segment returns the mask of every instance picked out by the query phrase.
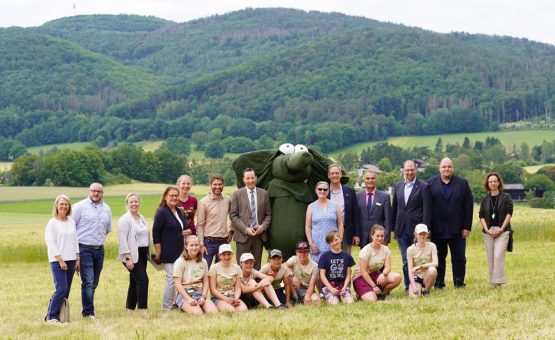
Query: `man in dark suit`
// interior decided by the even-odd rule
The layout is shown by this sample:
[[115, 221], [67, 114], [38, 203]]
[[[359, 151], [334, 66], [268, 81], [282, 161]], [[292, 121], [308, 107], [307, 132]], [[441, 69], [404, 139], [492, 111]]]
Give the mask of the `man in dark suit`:
[[360, 236], [360, 247], [363, 247], [371, 241], [371, 237], [370, 232], [373, 225], [376, 224], [382, 225], [385, 229], [385, 236], [386, 234], [385, 244], [389, 243], [389, 237], [391, 230], [391, 226], [392, 216], [390, 198], [388, 193], [378, 190], [376, 187], [378, 176], [378, 169], [367, 171], [364, 175], [365, 190], [356, 194], [357, 198], [357, 210], [358, 221], [356, 234]]
[[410, 280], [408, 270], [406, 254], [407, 248], [414, 243], [414, 229], [416, 225], [422, 223], [428, 226], [430, 222], [431, 212], [431, 196], [426, 182], [416, 178], [416, 168], [415, 163], [411, 160], [406, 160], [403, 166], [403, 170], [404, 180], [396, 183], [392, 195], [392, 212], [394, 231], [394, 237], [397, 241], [402, 256], [405, 291], [409, 290]]
[[454, 167], [450, 158], [444, 158], [440, 163], [439, 169], [440, 175], [432, 177], [428, 181], [432, 201], [431, 234], [432, 241], [436, 244], [438, 252], [438, 273], [435, 286], [442, 289], [445, 285], [446, 259], [449, 247], [451, 258], [454, 286], [458, 288], [464, 287], [466, 263], [466, 239], [469, 235], [471, 230], [473, 211], [473, 197], [467, 180], [454, 174]]
[[232, 196], [230, 212], [230, 218], [234, 228], [233, 239], [236, 243], [237, 251], [236, 250], [237, 263], [240, 263], [240, 256], [244, 253], [252, 253], [255, 260], [254, 268], [259, 270], [261, 266], [263, 243], [269, 240], [266, 233], [271, 221], [271, 206], [269, 196], [266, 190], [256, 187], [257, 178], [254, 169], [246, 168], [243, 173], [243, 180], [245, 187], [234, 192]]
[[328, 177], [330, 181], [330, 190], [328, 194], [328, 198], [336, 203], [341, 208], [344, 226], [344, 231], [342, 245], [343, 250], [351, 254], [351, 246], [359, 246], [360, 238], [355, 229], [357, 208], [356, 203], [356, 194], [353, 188], [345, 185], [341, 185], [342, 172], [340, 166], [336, 164], [331, 164], [328, 168]]

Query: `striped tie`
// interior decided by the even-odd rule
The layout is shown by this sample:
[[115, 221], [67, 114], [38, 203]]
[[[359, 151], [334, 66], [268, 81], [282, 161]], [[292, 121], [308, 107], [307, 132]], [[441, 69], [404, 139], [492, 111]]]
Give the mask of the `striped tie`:
[[254, 193], [254, 190], [251, 190], [250, 193], [250, 197], [251, 217], [251, 224], [250, 226], [254, 229], [256, 229], [257, 224], [256, 211], [256, 205]]

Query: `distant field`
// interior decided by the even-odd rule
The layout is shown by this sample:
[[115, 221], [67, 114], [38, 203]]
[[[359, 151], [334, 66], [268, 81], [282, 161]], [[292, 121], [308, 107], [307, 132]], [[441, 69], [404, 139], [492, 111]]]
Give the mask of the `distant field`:
[[[87, 196], [88, 188], [78, 187], [0, 187], [0, 202], [14, 202], [34, 200], [52, 200], [58, 195], [62, 193], [68, 195], [74, 201], [78, 200]], [[141, 195], [154, 195], [159, 197], [168, 184], [158, 183], [148, 183], [136, 182], [134, 183], [109, 186], [105, 187], [105, 197], [123, 197], [131, 192], [135, 192]], [[194, 185], [191, 191], [195, 196], [204, 197], [209, 191], [208, 185]], [[229, 194], [236, 190], [236, 186], [228, 186], [224, 188], [224, 193]]]
[[38, 155], [42, 152], [46, 152], [54, 148], [61, 149], [59, 150], [65, 149], [78, 151], [83, 149], [87, 146], [92, 144], [89, 142], [78, 142], [74, 143], [70, 143], [56, 144], [37, 146], [33, 147], [29, 147], [28, 150], [29, 153]]
[[545, 166], [554, 166], [555, 164], [555, 163], [550, 163], [546, 164], [542, 164], [540, 165], [530, 166], [524, 167], [524, 168], [528, 173], [533, 174], [537, 173], [538, 170]]
[[[405, 148], [409, 148], [415, 146], [427, 146], [433, 150], [439, 137], [441, 137], [444, 146], [448, 143], [454, 144], [457, 143], [462, 144], [465, 137], [469, 138], [471, 144], [478, 140], [483, 141], [488, 137], [497, 137], [507, 149], [512, 149], [513, 145], [518, 149], [524, 141], [531, 147], [535, 145], [540, 145], [545, 141], [551, 141], [555, 140], [555, 130], [527, 130], [505, 131], [491, 132], [469, 133], [450, 134], [423, 136], [413, 136], [393, 137], [386, 140], [391, 144]], [[333, 156], [350, 152], [355, 152], [359, 153], [363, 150], [377, 143], [376, 141], [372, 142], [358, 143], [345, 148], [340, 149], [330, 154]]]
[[11, 169], [12, 163], [13, 162], [0, 162], [0, 171], [9, 171]]

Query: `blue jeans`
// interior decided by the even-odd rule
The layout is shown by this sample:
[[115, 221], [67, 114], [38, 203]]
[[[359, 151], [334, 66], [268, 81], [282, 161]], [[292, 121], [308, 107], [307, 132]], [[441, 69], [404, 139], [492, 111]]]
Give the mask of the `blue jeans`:
[[414, 242], [414, 236], [404, 233], [396, 237], [399, 248], [401, 252], [403, 267], [402, 266], [405, 288], [405, 290], [408, 290], [410, 284], [410, 280], [408, 271], [407, 254], [407, 250]]
[[80, 270], [82, 285], [81, 284], [82, 296], [82, 304], [83, 308], [82, 313], [83, 316], [95, 315], [94, 310], [94, 292], [99, 282], [100, 274], [103, 268], [104, 250], [104, 246], [92, 246], [81, 244], [79, 244], [80, 254]]
[[76, 261], [72, 260], [73, 261], [65, 261], [67, 265], [67, 270], [65, 271], [61, 269], [60, 265], [57, 261], [49, 263], [52, 271], [54, 284], [55, 286], [55, 291], [51, 299], [49, 304], [48, 309], [46, 320], [55, 319], [59, 319], [59, 313], [63, 299], [69, 297], [70, 291], [71, 286], [74, 274]]
[[228, 242], [224, 241], [210, 240], [204, 239], [204, 245], [206, 249], [207, 253], [207, 255], [203, 255], [204, 258], [207, 262], [208, 267], [210, 267], [214, 258], [215, 258], [215, 263], [218, 262], [218, 254], [219, 246]]

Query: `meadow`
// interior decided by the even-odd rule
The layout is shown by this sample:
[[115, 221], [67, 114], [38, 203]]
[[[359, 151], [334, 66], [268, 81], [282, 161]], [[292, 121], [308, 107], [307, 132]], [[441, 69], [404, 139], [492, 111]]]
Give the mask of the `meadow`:
[[[117, 218], [123, 214], [123, 195], [132, 188], [106, 187], [106, 201], [113, 209], [113, 231], [107, 238], [104, 268], [95, 298], [98, 320], [85, 320], [80, 317], [80, 279], [75, 277], [71, 294], [72, 323], [60, 325], [47, 325], [42, 321], [53, 289], [53, 285], [43, 238], [44, 227], [50, 216], [53, 198], [62, 189], [50, 188], [51, 197], [31, 200], [20, 199], [0, 203], [0, 260], [4, 282], [0, 289], [0, 338], [99, 338], [108, 339], [131, 338], [224, 338], [228, 339], [275, 338], [363, 338], [376, 337], [401, 339], [412, 338], [553, 338], [555, 334], [555, 296], [553, 263], [555, 259], [555, 210], [532, 209], [522, 205], [516, 205], [513, 223], [515, 231], [515, 252], [507, 254], [508, 285], [500, 289], [491, 288], [487, 283], [487, 265], [477, 217], [468, 244], [467, 288], [456, 290], [452, 287], [449, 264], [447, 271], [447, 288], [441, 291], [433, 291], [429, 298], [413, 300], [398, 289], [386, 301], [373, 304], [358, 302], [350, 306], [298, 306], [288, 311], [273, 311], [257, 310], [241, 314], [220, 314], [195, 318], [176, 311], [161, 313], [161, 293], [165, 274], [150, 267], [149, 308], [147, 312], [127, 312], [124, 308], [128, 276], [121, 263], [116, 262], [117, 246]], [[160, 197], [159, 193], [142, 195], [141, 209], [150, 223]], [[391, 242], [390, 247], [393, 254], [393, 271], [400, 271], [401, 264], [396, 242]], [[193, 186], [198, 197], [203, 197], [207, 187]], [[357, 259], [358, 249], [354, 248], [353, 257]], [[0, 188], [0, 196], [5, 197], [4, 188]], [[142, 187], [138, 186], [134, 191], [140, 191]], [[85, 194], [87, 188], [79, 188]], [[234, 188], [227, 188], [228, 194]]]

